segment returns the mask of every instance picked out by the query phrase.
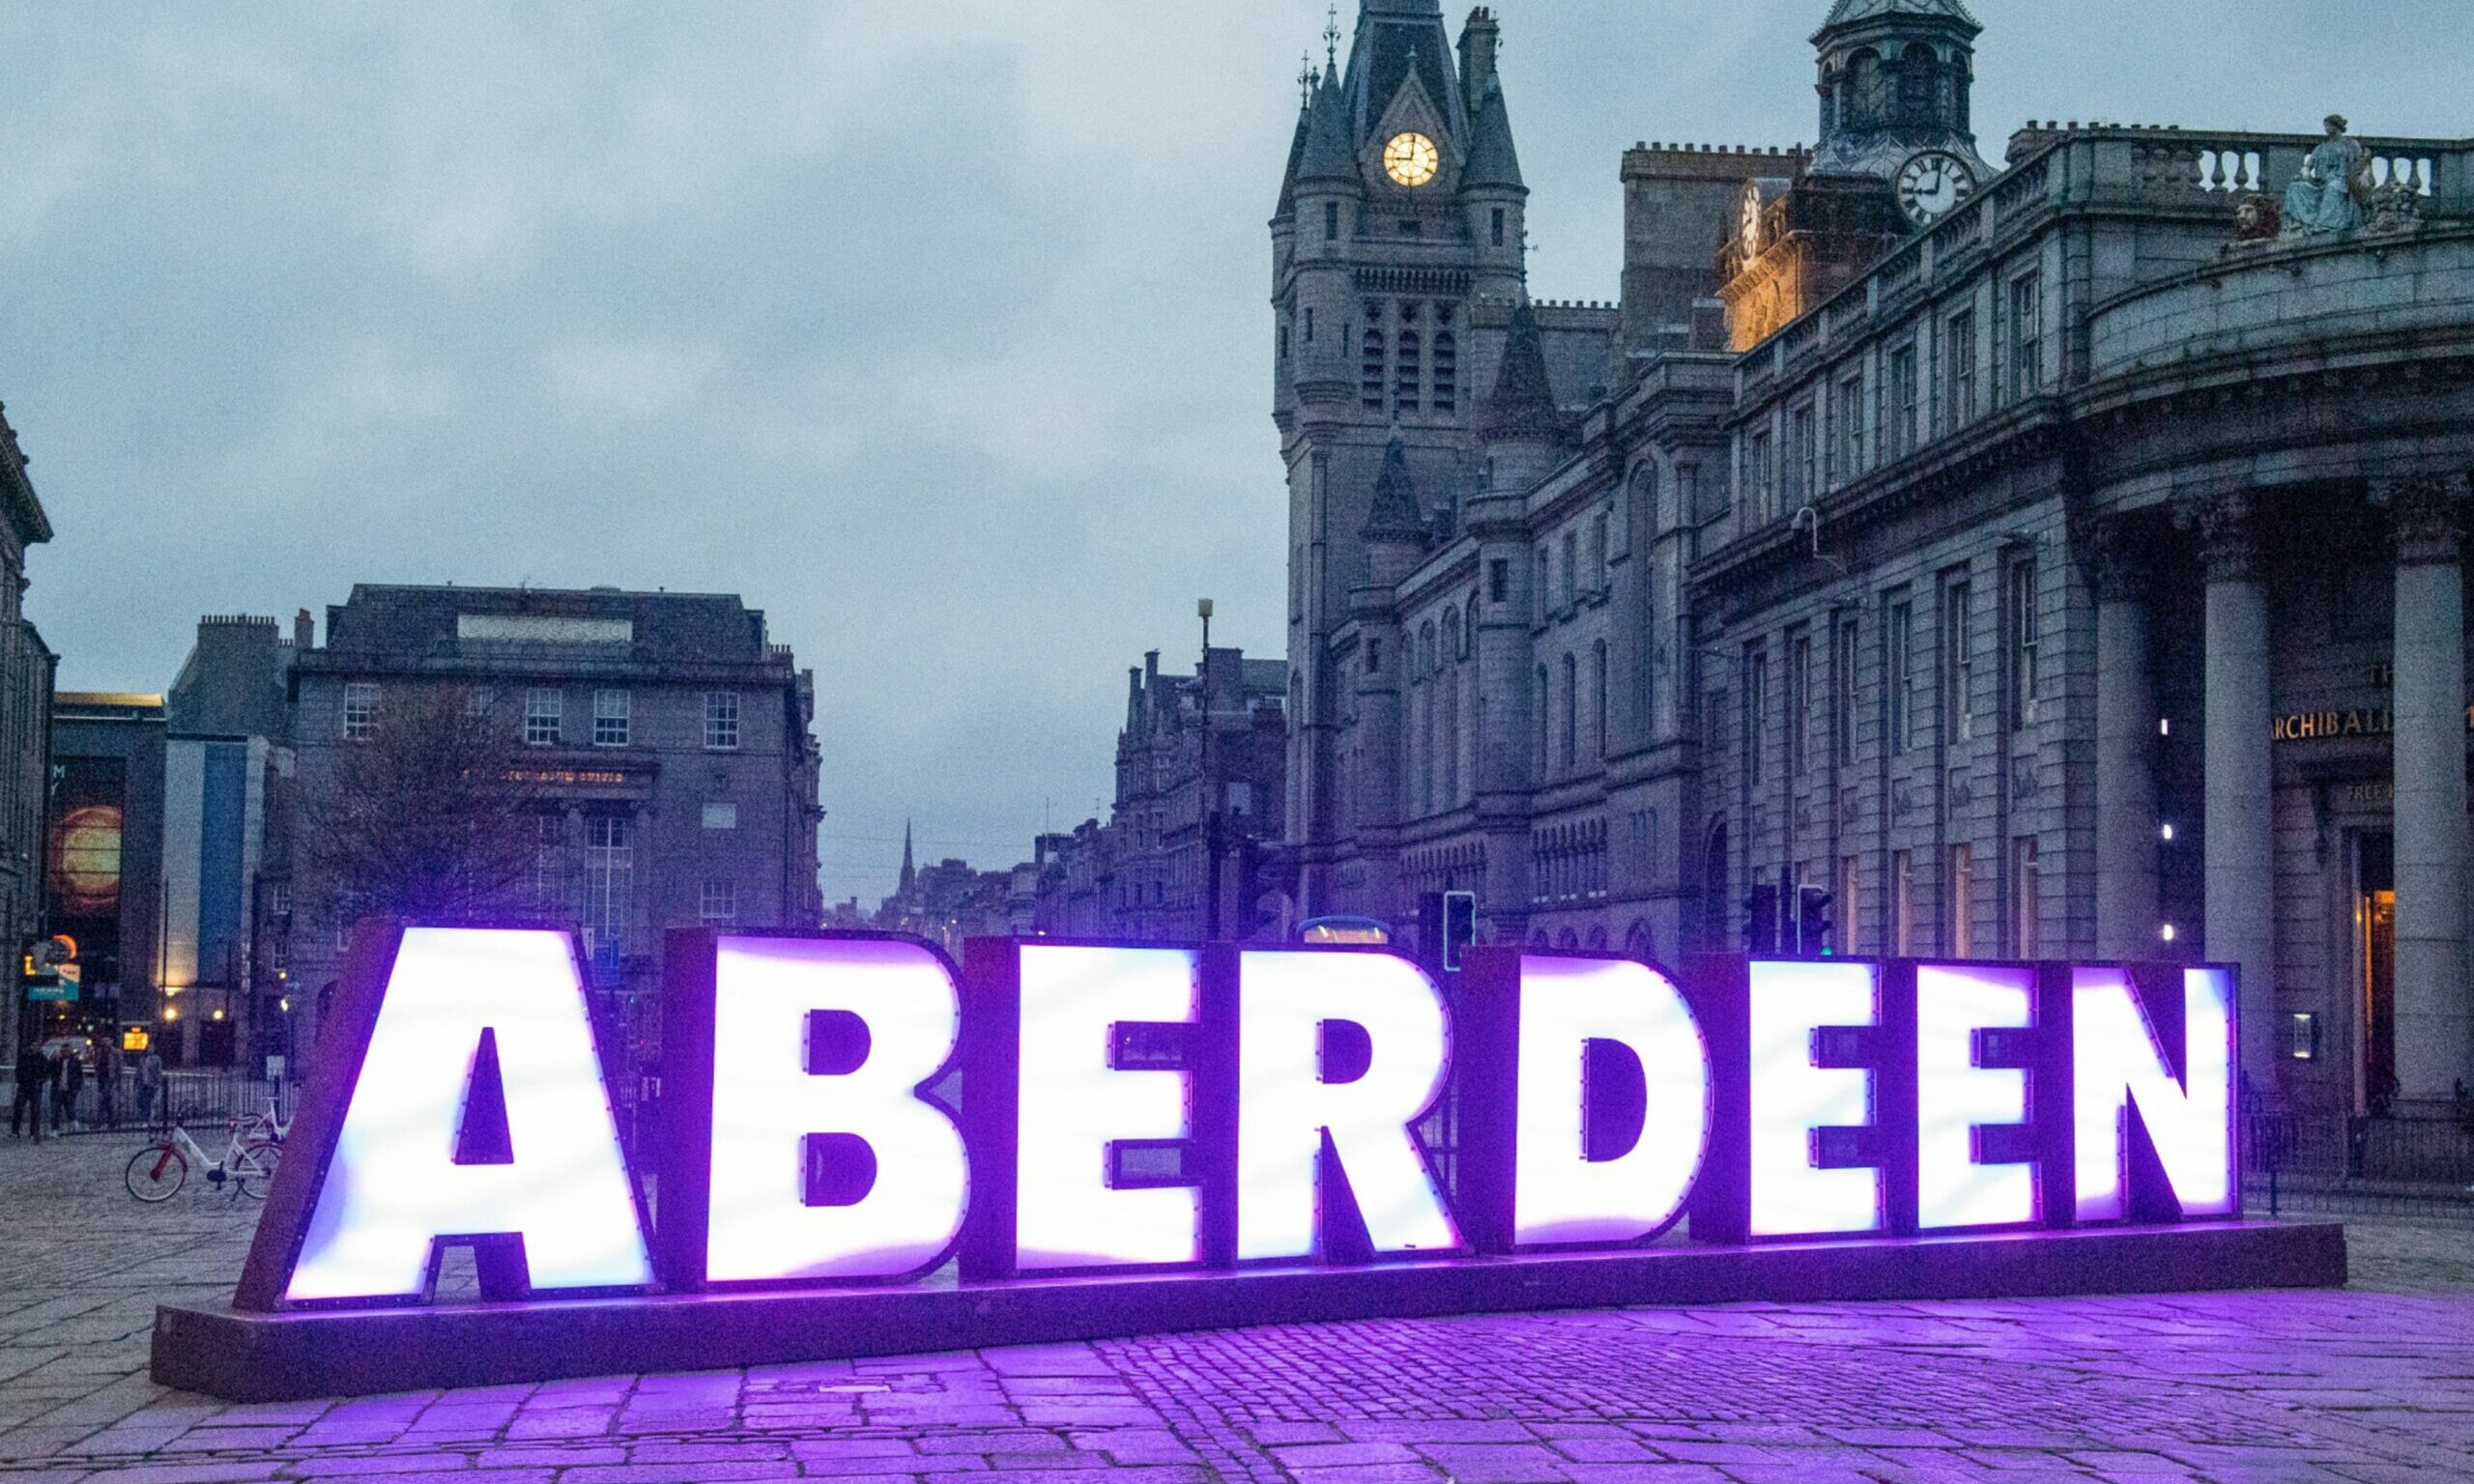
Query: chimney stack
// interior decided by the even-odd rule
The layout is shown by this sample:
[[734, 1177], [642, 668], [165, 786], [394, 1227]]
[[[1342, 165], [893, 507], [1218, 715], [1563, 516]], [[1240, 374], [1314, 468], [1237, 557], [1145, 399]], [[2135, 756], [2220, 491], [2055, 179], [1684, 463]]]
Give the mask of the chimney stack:
[[1473, 116], [1482, 105], [1487, 88], [1495, 77], [1500, 35], [1500, 27], [1489, 7], [1481, 6], [1473, 10], [1464, 27], [1459, 45], [1461, 75], [1466, 106]]
[[302, 608], [297, 611], [293, 628], [293, 643], [297, 653], [304, 653], [314, 648], [315, 624], [310, 609]]

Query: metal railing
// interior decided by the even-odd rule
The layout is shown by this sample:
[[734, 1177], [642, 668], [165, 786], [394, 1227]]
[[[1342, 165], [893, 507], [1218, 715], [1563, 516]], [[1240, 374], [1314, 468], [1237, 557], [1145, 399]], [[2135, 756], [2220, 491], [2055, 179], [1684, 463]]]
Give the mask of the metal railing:
[[[160, 1086], [149, 1094], [134, 1070], [124, 1068], [113, 1080], [87, 1076], [73, 1098], [66, 1098], [58, 1081], [45, 1085], [42, 1101], [42, 1125], [44, 1135], [159, 1130], [173, 1118], [195, 1128], [265, 1113], [272, 1101], [287, 1118], [300, 1092], [297, 1086], [215, 1069], [166, 1069]], [[17, 1109], [17, 1090], [14, 1074], [0, 1073], [0, 1091], [13, 1110]]]
[[2288, 1207], [2474, 1216], [2474, 1118], [2401, 1118], [2260, 1112], [2245, 1119], [2243, 1159], [2247, 1186], [2264, 1199], [2271, 1215]]

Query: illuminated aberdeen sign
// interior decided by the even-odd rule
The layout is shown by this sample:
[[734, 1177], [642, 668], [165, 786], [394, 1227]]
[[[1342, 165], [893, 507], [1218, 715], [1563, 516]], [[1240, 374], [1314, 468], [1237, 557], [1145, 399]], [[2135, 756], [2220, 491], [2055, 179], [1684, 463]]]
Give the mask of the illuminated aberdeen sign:
[[[166, 1310], [156, 1333], [158, 1377], [232, 1395], [276, 1395], [1089, 1337], [1231, 1323], [1674, 1299], [1965, 1295], [2342, 1281], [2342, 1235], [2238, 1224], [2234, 975], [2215, 967], [1705, 958], [1680, 979], [1634, 959], [1480, 948], [1448, 994], [1411, 960], [1376, 951], [975, 941], [963, 971], [923, 942], [873, 935], [675, 934], [670, 943], [657, 1167], [630, 1167], [574, 946], [557, 932], [374, 927], [365, 931], [231, 1313]], [[485, 1303], [432, 1305], [443, 1251], [474, 1247]], [[1657, 1240], [1688, 1219], [1689, 1243]]]

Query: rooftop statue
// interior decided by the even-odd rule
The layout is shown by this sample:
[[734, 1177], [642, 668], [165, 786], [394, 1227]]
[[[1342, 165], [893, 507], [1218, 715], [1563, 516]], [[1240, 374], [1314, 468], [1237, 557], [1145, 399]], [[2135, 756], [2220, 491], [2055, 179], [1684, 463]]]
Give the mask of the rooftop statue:
[[2287, 236], [2353, 231], [2364, 225], [2373, 185], [2370, 150], [2347, 133], [2348, 120], [2333, 114], [2326, 121], [2327, 138], [2307, 157], [2301, 175], [2287, 188], [2283, 211], [2284, 230]]

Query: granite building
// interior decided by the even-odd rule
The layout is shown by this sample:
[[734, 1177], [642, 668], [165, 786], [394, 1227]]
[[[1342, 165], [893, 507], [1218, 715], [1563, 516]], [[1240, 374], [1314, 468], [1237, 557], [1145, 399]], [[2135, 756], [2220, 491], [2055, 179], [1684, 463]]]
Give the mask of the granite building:
[[1163, 673], [1158, 650], [1129, 673], [1126, 720], [1117, 744], [1115, 799], [1108, 820], [1041, 839], [1037, 855], [1037, 929], [1052, 935], [1172, 942], [1245, 939], [1286, 930], [1289, 921], [1280, 842], [1285, 802], [1287, 665], [1280, 661], [1248, 660], [1240, 649], [1207, 649], [1198, 674]]
[[[22, 611], [28, 549], [52, 538], [48, 518], [26, 473], [27, 461], [5, 415], [0, 415], [0, 945], [13, 958], [43, 931], [51, 697], [57, 661]], [[32, 1014], [22, 995], [13, 995], [2, 1051], [14, 1062], [17, 1037], [32, 1032]]]
[[1364, 911], [1410, 927], [1421, 891], [1474, 889], [1493, 938], [1673, 956], [1743, 944], [1757, 887], [1827, 896], [1837, 952], [2206, 958], [2243, 967], [2246, 1086], [2260, 1105], [2334, 1114], [2447, 1109], [2474, 1078], [2474, 978], [2468, 968], [2467, 668], [2461, 551], [2474, 429], [2474, 143], [2164, 128], [2030, 125], [1988, 164], [1973, 130], [1976, 22], [1958, 0], [1836, 0], [1814, 39], [1821, 127], [1812, 150], [1645, 146], [1626, 153], [1623, 301], [1604, 311], [1530, 304], [1523, 289], [1508, 109], [1491, 70], [1497, 21], [1472, 14], [1453, 68], [1433, 0], [1364, 0], [1353, 56], [1310, 90], [1274, 226], [1279, 425], [1291, 467], [1292, 729], [1288, 825], [1302, 911]]
[[[348, 750], [371, 741], [388, 697], [450, 692], [501, 719], [521, 750], [518, 771], [539, 832], [528, 916], [581, 928], [597, 990], [609, 996], [633, 1058], [652, 1054], [664, 928], [680, 926], [815, 928], [821, 920], [816, 830], [820, 818], [812, 677], [768, 635], [763, 615], [734, 597], [691, 594], [362, 585], [329, 613], [323, 645], [302, 634], [288, 670], [292, 736], [300, 796], [313, 799]], [[319, 988], [332, 983], [353, 918], [385, 905], [351, 901], [317, 878], [314, 819], [302, 817], [289, 886], [289, 982], [309, 990], [311, 1040]]]

